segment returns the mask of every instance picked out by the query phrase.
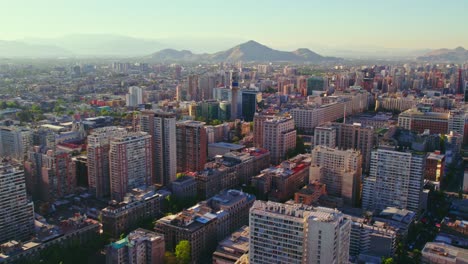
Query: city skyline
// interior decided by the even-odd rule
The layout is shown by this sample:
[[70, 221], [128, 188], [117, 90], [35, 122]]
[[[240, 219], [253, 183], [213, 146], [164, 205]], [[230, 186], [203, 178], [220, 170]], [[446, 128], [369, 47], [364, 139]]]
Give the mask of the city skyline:
[[[288, 49], [301, 47], [312, 48], [328, 47], [333, 48], [349, 47], [349, 49], [373, 48], [406, 49], [428, 49], [466, 47], [468, 43], [468, 36], [463, 34], [463, 12], [468, 6], [468, 2], [456, 1], [446, 1], [443, 6], [436, 1], [414, 1], [410, 3], [399, 0], [388, 2], [373, 3], [369, 1], [352, 2], [330, 1], [326, 3], [314, 1], [300, 1], [295, 5], [286, 5], [282, 3], [248, 2], [243, 0], [234, 2], [221, 3], [210, 0], [193, 2], [189, 1], [165, 2], [140, 1], [116, 5], [108, 1], [92, 2], [87, 0], [78, 2], [52, 0], [47, 6], [33, 1], [12, 2], [0, 9], [0, 23], [9, 26], [2, 29], [1, 40], [47, 39], [79, 34], [93, 34], [120, 35], [149, 40], [182, 40], [202, 43], [216, 40], [220, 49], [245, 40], [254, 39], [273, 48]], [[426, 19], [429, 17], [437, 18], [436, 22]]]

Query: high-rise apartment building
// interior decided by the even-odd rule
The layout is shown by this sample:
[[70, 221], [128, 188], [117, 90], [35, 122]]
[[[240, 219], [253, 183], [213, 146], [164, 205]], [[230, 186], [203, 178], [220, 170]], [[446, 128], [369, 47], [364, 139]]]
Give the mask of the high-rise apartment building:
[[329, 125], [325, 125], [323, 126], [319, 126], [315, 128], [314, 133], [314, 146], [320, 146], [318, 145], [334, 148], [336, 147], [336, 142], [337, 132], [335, 127]]
[[312, 159], [309, 180], [311, 184], [317, 180], [326, 185], [327, 193], [332, 196], [341, 197], [345, 203], [354, 206], [358, 206], [360, 198], [361, 179], [362, 171], [362, 157], [359, 151], [351, 150], [340, 150], [331, 148], [324, 146], [316, 146], [312, 151], [311, 155]]
[[176, 171], [177, 167], [176, 154], [176, 119], [175, 114], [172, 113], [162, 112], [144, 111], [141, 116], [140, 123], [141, 130], [148, 133], [152, 136], [152, 162], [153, 182], [159, 185], [166, 186], [176, 179]]
[[258, 113], [254, 115], [254, 129], [253, 127], [254, 133], [254, 147], [259, 148], [263, 148], [263, 144], [264, 144], [263, 140], [264, 128], [265, 120], [273, 118], [273, 116]]
[[177, 149], [176, 153], [177, 159], [177, 172], [193, 171], [194, 172], [203, 170], [207, 159], [207, 137], [203, 122], [193, 121], [184, 121], [176, 124], [176, 143]]
[[87, 138], [87, 160], [88, 180], [89, 188], [94, 195], [99, 198], [111, 195], [110, 194], [110, 182], [109, 159], [110, 140], [114, 137], [121, 137], [128, 133], [124, 128], [112, 126], [109, 127], [104, 127], [93, 130]]
[[106, 249], [106, 264], [122, 264], [133, 263], [137, 264], [156, 263], [164, 263], [164, 257], [165, 249], [164, 236], [160, 234], [140, 228], [133, 231], [126, 237], [107, 246]]
[[28, 201], [27, 197], [24, 171], [17, 167], [3, 161], [0, 165], [0, 219], [0, 244], [10, 240], [20, 241], [29, 239], [34, 233], [34, 208], [33, 203]]
[[371, 161], [370, 176], [364, 179], [363, 190], [363, 208], [367, 210], [381, 210], [387, 207], [393, 207], [410, 210], [415, 212], [419, 211], [424, 178], [426, 155], [418, 153], [396, 151], [393, 147], [380, 147], [379, 149], [372, 151]]
[[285, 204], [272, 202], [256, 201], [250, 210], [250, 236], [249, 263], [256, 264], [285, 263], [295, 264], [310, 263], [347, 263], [349, 256], [349, 247], [350, 239], [351, 221], [345, 219], [343, 214], [337, 210], [320, 207], [315, 208], [301, 204]]
[[359, 150], [362, 155], [362, 167], [365, 172], [369, 171], [370, 165], [371, 155], [371, 151], [373, 148], [375, 143], [374, 137], [375, 129], [371, 126], [365, 126], [358, 123], [351, 124], [337, 123], [331, 123], [336, 129], [337, 133], [336, 144], [338, 148], [346, 150], [347, 149]]
[[139, 104], [143, 104], [143, 89], [139, 87], [135, 86], [130, 86], [128, 92], [126, 95], [126, 106], [135, 107], [139, 105]]
[[122, 201], [125, 194], [134, 188], [144, 186], [148, 186], [152, 183], [151, 179], [152, 173], [152, 163], [151, 140], [151, 136], [145, 132], [134, 132], [121, 136], [112, 138], [110, 141], [109, 160], [110, 170], [110, 185], [111, 197], [113, 200]]
[[187, 99], [194, 101], [201, 101], [202, 95], [202, 94], [199, 88], [199, 80], [198, 75], [189, 75], [187, 78], [187, 85], [188, 85], [187, 89], [189, 98]]
[[263, 123], [264, 128], [263, 135], [263, 145], [262, 147], [270, 151], [271, 157], [271, 161], [273, 164], [277, 164], [284, 160], [286, 155], [287, 151], [296, 147], [296, 132], [293, 119], [289, 117], [278, 117], [276, 118], [268, 119]]
[[29, 148], [32, 144], [32, 132], [28, 129], [21, 127], [9, 126], [0, 127], [0, 156], [6, 157], [10, 157], [19, 160], [23, 160], [27, 154]]

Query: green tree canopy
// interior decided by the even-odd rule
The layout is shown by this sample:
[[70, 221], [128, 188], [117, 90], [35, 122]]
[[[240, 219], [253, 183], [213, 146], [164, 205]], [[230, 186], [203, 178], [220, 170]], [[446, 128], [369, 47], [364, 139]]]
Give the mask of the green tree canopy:
[[178, 263], [183, 264], [187, 264], [190, 262], [191, 258], [191, 246], [189, 241], [187, 240], [181, 240], [177, 245], [175, 251], [175, 255], [178, 262]]

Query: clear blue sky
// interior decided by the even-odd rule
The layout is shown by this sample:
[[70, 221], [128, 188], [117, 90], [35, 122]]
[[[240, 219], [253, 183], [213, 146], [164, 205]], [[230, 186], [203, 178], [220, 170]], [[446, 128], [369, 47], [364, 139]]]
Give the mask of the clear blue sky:
[[235, 1], [215, 0], [34, 0], [0, 0], [0, 39], [6, 40], [19, 39], [27, 37], [46, 38], [78, 33], [117, 34], [151, 39], [172, 38], [210, 38], [253, 39], [274, 46], [285, 46], [291, 43], [345, 46], [360, 46], [365, 45], [392, 48], [432, 48], [464, 46], [468, 49], [468, 0], [341, 0], [239, 0]]

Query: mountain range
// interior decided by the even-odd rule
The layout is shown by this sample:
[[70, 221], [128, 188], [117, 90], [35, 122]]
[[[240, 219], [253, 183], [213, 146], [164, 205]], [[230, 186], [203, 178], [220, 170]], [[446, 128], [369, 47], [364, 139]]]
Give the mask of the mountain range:
[[333, 57], [324, 57], [308, 49], [303, 48], [290, 52], [276, 50], [261, 44], [255, 41], [251, 40], [227, 50], [209, 54], [195, 54], [187, 50], [178, 51], [173, 49], [165, 49], [142, 58], [147, 62], [178, 61], [200, 61], [223, 62], [234, 62], [238, 61], [249, 62], [311, 62], [315, 63], [326, 62], [340, 61], [341, 59]]
[[424, 55], [417, 58], [419, 60], [425, 61], [442, 62], [463, 62], [468, 60], [468, 50], [467, 50], [462, 47], [458, 47], [454, 49], [442, 49], [434, 50], [429, 52]]

